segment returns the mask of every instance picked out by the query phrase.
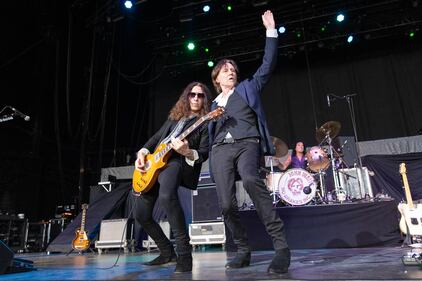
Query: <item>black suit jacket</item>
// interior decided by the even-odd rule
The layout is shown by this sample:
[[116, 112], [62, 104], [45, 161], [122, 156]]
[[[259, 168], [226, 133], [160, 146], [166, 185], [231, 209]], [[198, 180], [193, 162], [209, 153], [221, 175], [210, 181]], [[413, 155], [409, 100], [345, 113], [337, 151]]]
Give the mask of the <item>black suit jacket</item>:
[[[195, 161], [194, 165], [193, 167], [186, 163], [185, 159], [186, 158], [182, 157], [183, 161], [181, 161], [182, 165], [182, 180], [181, 185], [186, 187], [190, 189], [196, 189], [198, 182], [201, 169], [202, 163], [208, 159], [209, 147], [209, 139], [208, 130], [206, 124], [202, 124], [200, 128], [191, 133], [187, 138], [189, 144], [189, 148], [194, 149], [198, 152], [199, 159]], [[161, 142], [165, 138], [171, 133], [170, 129], [173, 124], [177, 123], [177, 121], [167, 120], [159, 130], [147, 141], [143, 147], [147, 149], [152, 153], [157, 147]], [[184, 125], [183, 131], [185, 130], [195, 122], [198, 118], [194, 118]], [[178, 153], [173, 151], [172, 153]]]

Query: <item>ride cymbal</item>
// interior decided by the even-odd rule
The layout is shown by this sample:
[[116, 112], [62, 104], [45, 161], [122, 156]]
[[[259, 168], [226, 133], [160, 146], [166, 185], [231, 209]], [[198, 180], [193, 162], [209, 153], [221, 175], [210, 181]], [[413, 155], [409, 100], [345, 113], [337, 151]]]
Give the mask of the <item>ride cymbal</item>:
[[335, 138], [338, 134], [341, 128], [341, 126], [340, 122], [336, 121], [328, 121], [319, 128], [316, 131], [316, 135], [315, 133], [316, 140], [320, 143], [325, 139], [327, 135], [329, 135], [331, 139]]

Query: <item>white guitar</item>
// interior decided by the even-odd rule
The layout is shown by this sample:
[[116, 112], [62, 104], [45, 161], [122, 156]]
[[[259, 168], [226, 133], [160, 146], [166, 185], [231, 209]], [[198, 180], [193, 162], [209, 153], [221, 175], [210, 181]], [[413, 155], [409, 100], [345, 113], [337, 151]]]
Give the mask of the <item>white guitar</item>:
[[406, 172], [406, 168], [405, 163], [400, 163], [400, 173], [402, 177], [403, 181], [406, 199], [407, 203], [399, 203], [398, 208], [402, 216], [400, 222], [400, 229], [404, 234], [408, 234], [407, 231], [409, 231], [409, 234], [413, 236], [418, 235], [422, 235], [422, 204], [414, 204], [412, 198]]

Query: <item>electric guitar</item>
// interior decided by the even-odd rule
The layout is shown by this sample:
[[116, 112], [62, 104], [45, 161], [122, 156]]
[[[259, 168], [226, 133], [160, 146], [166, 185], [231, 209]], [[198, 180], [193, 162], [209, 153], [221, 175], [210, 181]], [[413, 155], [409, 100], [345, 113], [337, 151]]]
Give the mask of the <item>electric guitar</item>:
[[[136, 169], [134, 171], [133, 176], [133, 180], [132, 185], [134, 192], [138, 193], [142, 193], [147, 192], [151, 189], [156, 181], [158, 176], [161, 169], [165, 167], [170, 156], [171, 155], [172, 147], [171, 143], [166, 144], [162, 142], [155, 150], [153, 154], [146, 155], [145, 170], [147, 171], [143, 173]], [[178, 137], [179, 140], [183, 140], [191, 133], [201, 126], [204, 122], [215, 119], [224, 113], [224, 107], [218, 107], [218, 108], [201, 117]]]
[[87, 233], [85, 230], [86, 212], [87, 208], [88, 210], [88, 205], [83, 203], [82, 208], [82, 213], [81, 226], [80, 228], [76, 230], [76, 236], [74, 240], [72, 242], [72, 248], [77, 251], [83, 251], [88, 249], [90, 245], [90, 242], [88, 238]]
[[400, 229], [404, 234], [417, 235], [422, 235], [422, 204], [414, 204], [412, 198], [406, 172], [406, 168], [405, 163], [400, 163], [400, 174], [401, 174], [404, 186], [406, 199], [407, 203], [399, 203], [398, 208], [402, 216], [400, 222]]

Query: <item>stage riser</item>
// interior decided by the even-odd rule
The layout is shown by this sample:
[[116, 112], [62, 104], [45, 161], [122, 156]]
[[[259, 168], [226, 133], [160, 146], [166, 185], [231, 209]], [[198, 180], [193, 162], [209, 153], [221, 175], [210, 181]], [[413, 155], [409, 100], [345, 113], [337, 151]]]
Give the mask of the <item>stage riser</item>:
[[[284, 222], [289, 248], [296, 249], [339, 248], [400, 245], [401, 238], [398, 227], [397, 204], [395, 201], [383, 201], [385, 202], [365, 203], [355, 203], [345, 204], [292, 207], [287, 207], [277, 208], [278, 213]], [[257, 214], [254, 210], [240, 212], [241, 221], [246, 228], [251, 246], [253, 250], [267, 250], [272, 249], [272, 242], [264, 227], [260, 221]], [[226, 230], [227, 239], [226, 246], [227, 251], [234, 251], [235, 247], [230, 232], [227, 228]]]

